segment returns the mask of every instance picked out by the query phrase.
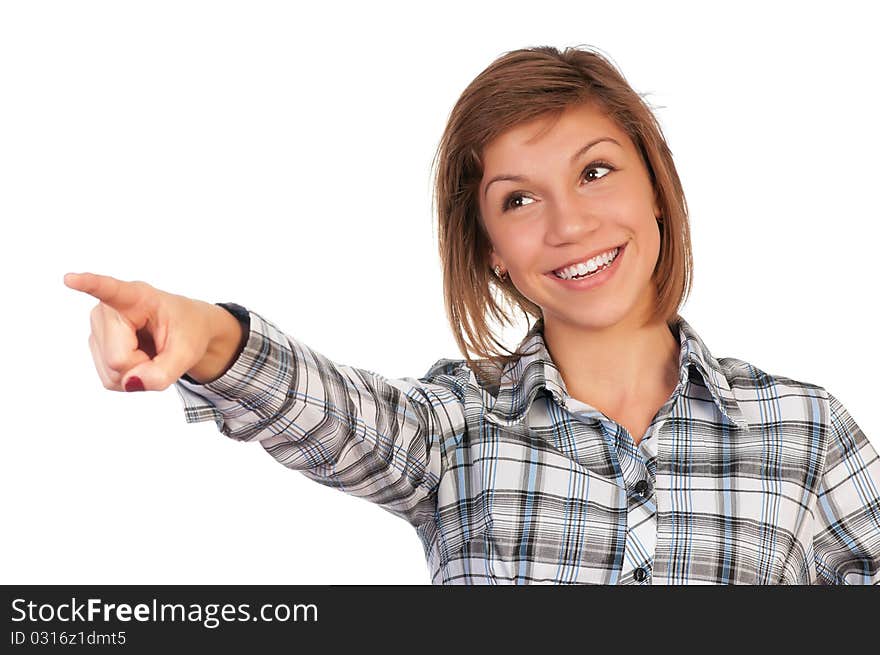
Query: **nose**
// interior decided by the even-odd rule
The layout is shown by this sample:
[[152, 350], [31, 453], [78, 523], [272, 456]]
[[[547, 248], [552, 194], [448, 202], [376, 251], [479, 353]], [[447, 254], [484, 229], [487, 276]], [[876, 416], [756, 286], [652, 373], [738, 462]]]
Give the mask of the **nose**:
[[601, 224], [601, 219], [585, 198], [573, 191], [556, 195], [556, 199], [548, 203], [547, 214], [547, 228], [548, 236], [561, 242], [576, 241], [582, 240], [584, 235], [597, 230]]

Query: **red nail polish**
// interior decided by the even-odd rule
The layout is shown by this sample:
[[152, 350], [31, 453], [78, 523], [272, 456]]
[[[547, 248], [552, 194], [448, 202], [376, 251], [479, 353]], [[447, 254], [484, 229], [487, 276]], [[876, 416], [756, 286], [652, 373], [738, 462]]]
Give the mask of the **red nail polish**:
[[144, 391], [145, 388], [141, 380], [136, 376], [132, 376], [126, 383], [125, 388], [126, 392], [140, 391]]

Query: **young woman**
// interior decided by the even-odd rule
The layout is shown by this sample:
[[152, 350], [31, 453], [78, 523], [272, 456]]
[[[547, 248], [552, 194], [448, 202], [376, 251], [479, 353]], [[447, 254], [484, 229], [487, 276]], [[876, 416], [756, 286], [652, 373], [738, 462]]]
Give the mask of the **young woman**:
[[[841, 402], [822, 387], [767, 373], [740, 359], [715, 357], [678, 311], [690, 290], [692, 263], [685, 197], [662, 131], [648, 107], [608, 61], [591, 50], [541, 47], [510, 52], [496, 60], [471, 83], [455, 104], [439, 147], [436, 194], [446, 307], [463, 359], [441, 359], [421, 378], [388, 379], [371, 371], [332, 362], [258, 314], [234, 303], [211, 304], [164, 292], [146, 284], [90, 274], [67, 274], [64, 284], [100, 299], [92, 314], [91, 349], [100, 378], [108, 390], [162, 390], [173, 384], [182, 398], [187, 422], [214, 420], [222, 433], [236, 440], [257, 442], [279, 462], [319, 482], [373, 502], [413, 524], [422, 540], [434, 584], [571, 583], [633, 584], [880, 584], [880, 460]], [[509, 324], [511, 307], [536, 320], [517, 349], [509, 351], [491, 335], [489, 316]]]

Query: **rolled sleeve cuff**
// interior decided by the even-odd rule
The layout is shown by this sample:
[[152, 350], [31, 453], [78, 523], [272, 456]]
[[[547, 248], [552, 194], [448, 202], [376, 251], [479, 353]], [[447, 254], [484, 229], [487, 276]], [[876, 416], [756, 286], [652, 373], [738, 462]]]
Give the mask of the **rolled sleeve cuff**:
[[182, 376], [174, 385], [182, 401], [185, 420], [189, 423], [213, 420], [221, 432], [236, 440], [248, 440], [260, 431], [283, 407], [287, 400], [293, 377], [292, 348], [285, 334], [274, 325], [257, 314], [232, 303], [219, 303], [241, 320], [249, 322], [245, 345], [229, 369], [217, 379], [202, 385], [186, 375]]

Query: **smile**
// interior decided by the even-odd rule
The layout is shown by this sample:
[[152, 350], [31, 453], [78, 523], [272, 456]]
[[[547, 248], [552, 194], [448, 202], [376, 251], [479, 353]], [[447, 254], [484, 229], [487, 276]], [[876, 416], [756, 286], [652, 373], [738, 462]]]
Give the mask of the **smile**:
[[616, 259], [621, 249], [617, 247], [585, 261], [554, 271], [553, 274], [562, 279], [574, 279], [587, 277], [608, 267]]
[[580, 291], [593, 289], [604, 284], [612, 278], [620, 267], [626, 250], [627, 244], [622, 245], [584, 262], [545, 274], [549, 278], [566, 289]]

